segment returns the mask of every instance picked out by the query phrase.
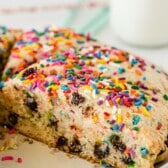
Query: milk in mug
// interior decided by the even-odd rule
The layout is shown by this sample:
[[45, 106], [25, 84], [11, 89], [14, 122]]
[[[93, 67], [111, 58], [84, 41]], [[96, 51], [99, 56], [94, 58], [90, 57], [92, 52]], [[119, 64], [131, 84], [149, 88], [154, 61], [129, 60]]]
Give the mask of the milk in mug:
[[119, 38], [131, 44], [142, 46], [146, 46], [151, 47], [160, 46], [168, 44], [168, 0], [111, 0], [111, 23], [113, 27], [113, 29]]

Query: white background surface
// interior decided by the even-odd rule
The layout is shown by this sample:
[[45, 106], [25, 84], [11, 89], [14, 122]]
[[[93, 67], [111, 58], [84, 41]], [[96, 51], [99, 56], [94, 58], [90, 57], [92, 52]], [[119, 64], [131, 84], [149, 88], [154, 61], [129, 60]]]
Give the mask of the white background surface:
[[[48, 25], [53, 25], [62, 26], [65, 19], [69, 16], [69, 11], [65, 9], [49, 10], [41, 10], [34, 12], [3, 13], [2, 10], [8, 8], [12, 9], [16, 9], [19, 7], [25, 7], [25, 8], [33, 6], [43, 7], [47, 5], [59, 4], [68, 3], [72, 3], [77, 0], [61, 0], [61, 2], [57, 0], [0, 0], [0, 24], [16, 28], [30, 29], [33, 28], [41, 28]], [[23, 157], [23, 164], [19, 164], [15, 161], [3, 162], [3, 164], [0, 160], [0, 168], [49, 168], [47, 167], [54, 168], [92, 168], [94, 166], [83, 160], [77, 159], [68, 159], [62, 154], [51, 154], [52, 149], [48, 149], [45, 145], [38, 144], [40, 143], [36, 143], [31, 146], [24, 144], [18, 150], [12, 151], [8, 151], [5, 153], [0, 152], [0, 157], [7, 154], [11, 154], [16, 157]], [[168, 72], [168, 46], [160, 48], [141, 48], [130, 46], [124, 43], [117, 38], [116, 38], [110, 25], [108, 22], [104, 27], [100, 33], [94, 38], [96, 38], [101, 41], [116, 47], [127, 50], [138, 55], [139, 55], [153, 63], [163, 68]], [[94, 15], [96, 9], [90, 8], [85, 8], [79, 10], [77, 18], [76, 17], [72, 26], [75, 28], [84, 23], [90, 18], [90, 16]], [[107, 2], [102, 0], [101, 2]], [[166, 15], [165, 18], [168, 18]]]

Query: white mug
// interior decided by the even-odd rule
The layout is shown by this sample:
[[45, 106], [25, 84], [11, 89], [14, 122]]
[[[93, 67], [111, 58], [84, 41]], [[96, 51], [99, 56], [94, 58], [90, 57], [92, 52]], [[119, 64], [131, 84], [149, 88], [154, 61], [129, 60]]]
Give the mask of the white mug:
[[168, 0], [111, 0], [111, 22], [114, 30], [118, 37], [124, 41], [135, 45], [151, 47], [160, 46], [168, 44]]

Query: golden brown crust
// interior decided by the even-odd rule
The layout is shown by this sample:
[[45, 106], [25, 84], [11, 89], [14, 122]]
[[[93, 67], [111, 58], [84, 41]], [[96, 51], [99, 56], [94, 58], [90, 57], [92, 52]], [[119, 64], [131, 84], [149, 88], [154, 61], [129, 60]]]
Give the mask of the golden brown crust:
[[56, 136], [54, 128], [50, 127], [42, 126], [39, 127], [38, 125], [33, 123], [28, 119], [18, 117], [18, 120], [16, 125], [15, 126], [16, 129], [22, 134], [29, 137], [41, 142], [45, 143], [46, 144], [50, 147], [55, 147], [56, 139], [55, 134]]

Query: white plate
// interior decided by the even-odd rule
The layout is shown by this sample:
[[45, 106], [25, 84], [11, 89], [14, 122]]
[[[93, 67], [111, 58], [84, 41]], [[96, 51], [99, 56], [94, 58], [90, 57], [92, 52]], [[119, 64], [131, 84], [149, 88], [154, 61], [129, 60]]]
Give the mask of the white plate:
[[[17, 149], [15, 150], [9, 150], [1, 152], [0, 153], [0, 168], [80, 168], [93, 168], [93, 164], [90, 163], [82, 159], [76, 158], [71, 158], [62, 152], [54, 151], [54, 149], [50, 148], [46, 145], [36, 141], [33, 141], [33, 144], [29, 144], [28, 142], [23, 142], [19, 144]], [[1, 161], [1, 158], [4, 156], [8, 156], [6, 155], [13, 156], [14, 158], [14, 160], [10, 161]], [[21, 157], [23, 161], [22, 163], [18, 163], [16, 159], [20, 157]], [[4, 143], [3, 142], [2, 143], [0, 139], [0, 144]], [[12, 136], [8, 136], [6, 139], [10, 137]]]
[[[71, 158], [62, 152], [54, 151], [53, 149], [46, 147], [48, 146], [39, 142], [34, 141], [33, 144], [28, 144], [28, 142], [22, 142], [19, 146], [17, 150], [11, 150], [0, 152], [0, 158], [9, 155], [14, 157], [14, 160], [10, 161], [2, 161], [0, 160], [0, 168], [95, 168], [95, 165], [88, 162], [82, 159], [80, 159], [75, 157]], [[168, 168], [168, 161], [166, 165], [166, 163], [160, 167], [156, 167], [159, 168]], [[20, 156], [23, 160], [23, 162], [22, 163], [18, 163], [17, 160]], [[0, 144], [4, 143], [1, 140], [0, 139]], [[8, 138], [12, 136], [7, 137]]]

